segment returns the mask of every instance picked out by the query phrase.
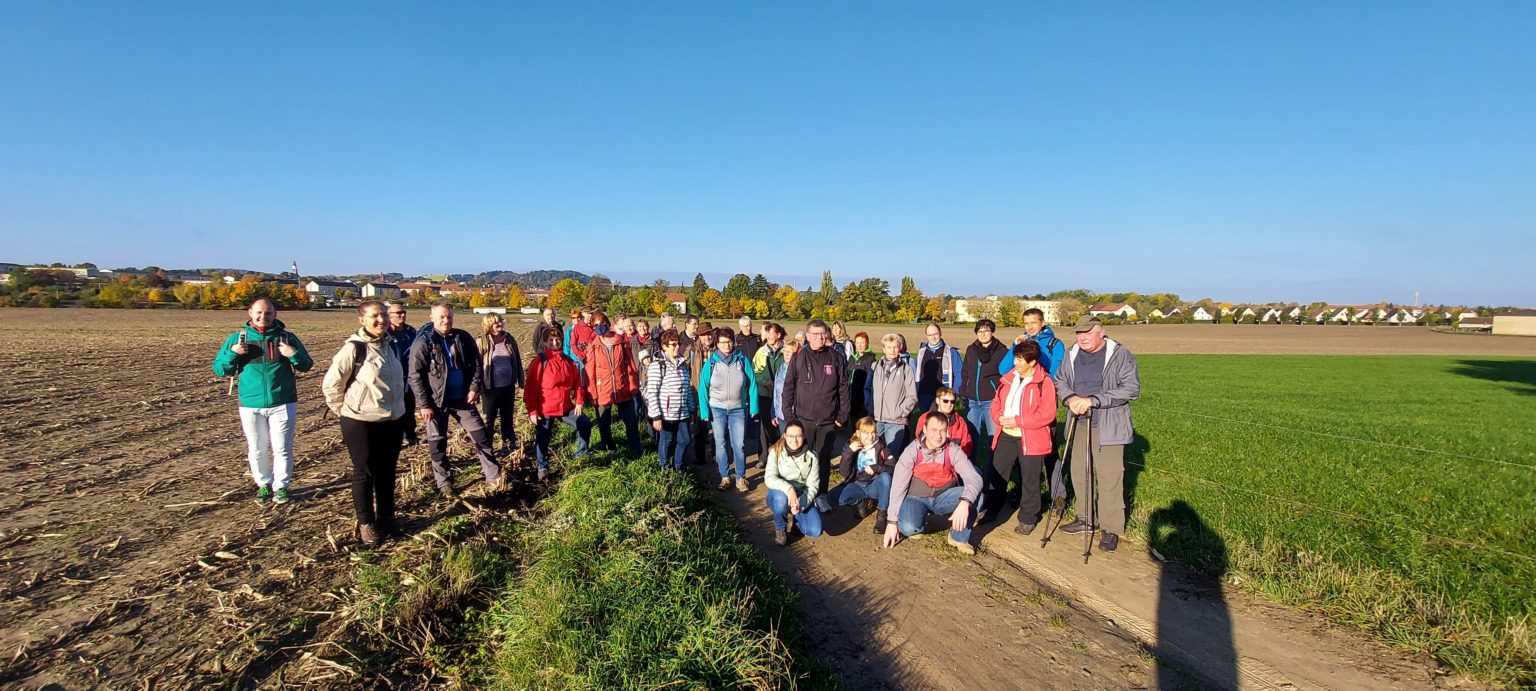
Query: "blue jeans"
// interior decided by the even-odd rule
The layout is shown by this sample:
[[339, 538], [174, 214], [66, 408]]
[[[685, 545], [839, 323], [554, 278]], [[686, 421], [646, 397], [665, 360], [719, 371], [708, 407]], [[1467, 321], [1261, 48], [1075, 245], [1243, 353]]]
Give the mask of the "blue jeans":
[[[933, 497], [922, 498], [907, 496], [899, 511], [898, 528], [902, 535], [909, 537], [922, 532], [929, 513], [933, 513], [945, 516], [952, 514], [957, 508], [962, 497], [964, 488], [958, 485], [948, 489]], [[968, 542], [974, 520], [974, 513], [968, 510], [972, 515], [967, 516], [966, 529], [959, 531], [950, 530], [950, 538], [962, 542]]]
[[577, 434], [574, 457], [579, 458], [587, 454], [592, 422], [583, 414], [582, 409], [578, 408], [564, 417], [558, 418], [547, 416], [541, 416], [536, 424], [535, 434], [536, 448], [536, 465], [538, 469], [546, 471], [549, 467], [550, 443], [556, 421], [561, 422], [574, 428]]
[[[786, 530], [789, 513], [789, 500], [787, 495], [782, 491], [771, 489], [767, 492], [766, 503], [773, 515], [774, 527], [779, 530]], [[820, 511], [813, 506], [800, 510], [796, 520], [802, 534], [811, 539], [817, 539], [822, 533], [822, 522]]]
[[721, 478], [727, 478], [730, 474], [730, 460], [734, 457], [736, 464], [736, 477], [745, 479], [746, 475], [745, 448], [745, 426], [749, 412], [745, 407], [731, 410], [714, 407], [710, 407], [710, 424], [715, 440], [715, 452], [718, 470]]
[[851, 481], [847, 482], [831, 491], [831, 498], [837, 505], [844, 506], [854, 505], [866, 498], [876, 500], [879, 511], [887, 511], [892, 478], [889, 472], [876, 475], [874, 479], [866, 483]]
[[902, 423], [877, 422], [877, 435], [885, 445], [888, 451], [899, 458], [906, 440], [906, 425]]
[[682, 470], [686, 453], [690, 442], [690, 426], [687, 420], [681, 421], [663, 421], [661, 430], [657, 432], [658, 446], [658, 453], [661, 469], [667, 469], [671, 460], [670, 466], [677, 470]]
[[[966, 405], [965, 418], [970, 425], [975, 441], [975, 453], [971, 455], [973, 461], [985, 454], [990, 460], [991, 454], [991, 443], [996, 430], [992, 421], [990, 413], [991, 401], [980, 401], [966, 399]], [[990, 472], [990, 463], [986, 463], [984, 468], [981, 464], [977, 464], [977, 469], [982, 473], [984, 481]]]

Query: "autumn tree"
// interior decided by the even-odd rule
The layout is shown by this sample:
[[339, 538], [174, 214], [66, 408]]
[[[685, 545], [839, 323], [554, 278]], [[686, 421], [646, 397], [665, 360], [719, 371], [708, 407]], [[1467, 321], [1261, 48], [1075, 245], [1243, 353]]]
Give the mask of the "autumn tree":
[[585, 287], [580, 282], [569, 277], [560, 281], [553, 286], [546, 300], [546, 305], [563, 314], [574, 308], [580, 306], [584, 297]]
[[512, 284], [506, 291], [503, 297], [503, 304], [510, 310], [519, 310], [528, 305], [528, 298], [520, 285]]

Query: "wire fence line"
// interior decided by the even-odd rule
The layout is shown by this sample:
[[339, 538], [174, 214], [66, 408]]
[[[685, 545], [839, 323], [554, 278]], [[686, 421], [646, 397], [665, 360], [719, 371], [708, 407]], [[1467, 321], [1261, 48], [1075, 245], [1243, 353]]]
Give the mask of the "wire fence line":
[[1480, 461], [1532, 470], [1536, 470], [1536, 465], [1469, 455], [1448, 451], [1403, 445], [1377, 440], [1335, 434], [1306, 429], [1217, 416], [1142, 403], [1138, 408], [1157, 410], [1171, 413], [1291, 432], [1367, 444], [1371, 444], [1403, 450], [1443, 455], [1462, 459]]

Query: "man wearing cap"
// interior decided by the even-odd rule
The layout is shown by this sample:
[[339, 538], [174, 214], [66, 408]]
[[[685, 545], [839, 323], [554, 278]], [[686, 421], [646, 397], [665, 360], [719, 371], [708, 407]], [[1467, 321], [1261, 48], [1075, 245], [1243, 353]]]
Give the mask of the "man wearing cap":
[[[1069, 462], [1076, 501], [1074, 521], [1060, 529], [1067, 534], [1083, 534], [1102, 527], [1100, 551], [1114, 552], [1125, 526], [1124, 467], [1124, 448], [1134, 438], [1129, 404], [1139, 396], [1139, 374], [1136, 362], [1129, 349], [1106, 336], [1101, 323], [1096, 317], [1085, 315], [1074, 326], [1076, 344], [1068, 350], [1054, 377], [1059, 398], [1076, 421]], [[1091, 453], [1094, 479], [1090, 477], [1088, 460]], [[1096, 497], [1091, 487], [1096, 479]]]

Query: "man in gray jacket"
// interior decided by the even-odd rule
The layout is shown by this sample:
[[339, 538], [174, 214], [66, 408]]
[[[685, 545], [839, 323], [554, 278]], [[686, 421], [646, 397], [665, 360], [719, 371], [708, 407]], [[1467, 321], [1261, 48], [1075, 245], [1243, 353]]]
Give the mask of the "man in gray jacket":
[[[1125, 526], [1124, 467], [1124, 447], [1134, 439], [1129, 403], [1139, 396], [1140, 385], [1137, 364], [1129, 349], [1106, 337], [1101, 323], [1096, 317], [1084, 316], [1077, 321], [1075, 328], [1076, 344], [1069, 350], [1054, 377], [1058, 396], [1076, 421], [1074, 437], [1071, 441], [1071, 476], [1076, 498], [1075, 520], [1060, 529], [1067, 534], [1080, 534], [1102, 528], [1100, 551], [1114, 552]], [[1089, 456], [1090, 452], [1097, 483], [1096, 497], [1090, 497]]]

